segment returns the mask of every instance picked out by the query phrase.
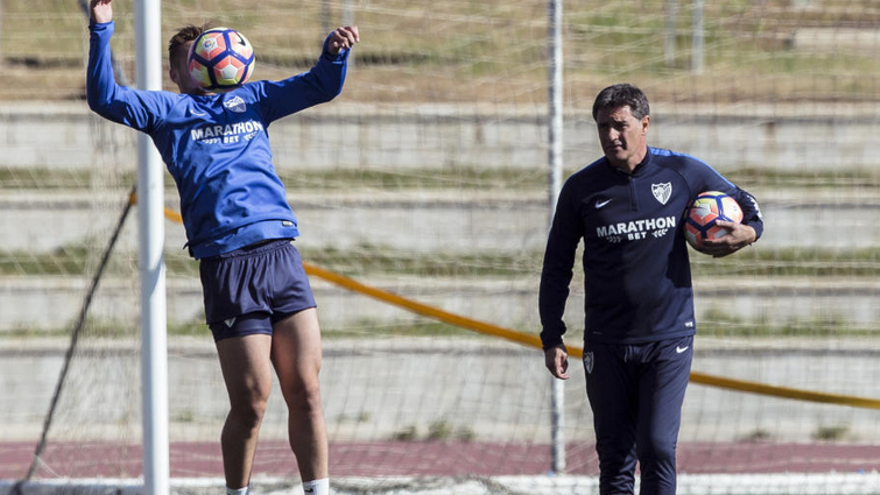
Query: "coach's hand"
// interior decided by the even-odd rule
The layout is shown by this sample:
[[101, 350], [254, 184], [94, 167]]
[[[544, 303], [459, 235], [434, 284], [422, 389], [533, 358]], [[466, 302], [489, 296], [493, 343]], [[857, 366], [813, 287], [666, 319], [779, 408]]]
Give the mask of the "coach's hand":
[[559, 379], [565, 380], [570, 377], [566, 373], [568, 366], [568, 355], [565, 346], [560, 344], [544, 351], [545, 353], [545, 365], [553, 376]]
[[716, 225], [726, 229], [728, 234], [717, 239], [707, 239], [703, 241], [703, 252], [717, 258], [729, 255], [753, 243], [756, 239], [756, 231], [751, 227], [740, 223], [717, 220]]
[[328, 44], [328, 50], [331, 55], [336, 56], [344, 49], [351, 49], [354, 45], [360, 41], [358, 27], [356, 26], [344, 26], [337, 29], [331, 33], [331, 37]]

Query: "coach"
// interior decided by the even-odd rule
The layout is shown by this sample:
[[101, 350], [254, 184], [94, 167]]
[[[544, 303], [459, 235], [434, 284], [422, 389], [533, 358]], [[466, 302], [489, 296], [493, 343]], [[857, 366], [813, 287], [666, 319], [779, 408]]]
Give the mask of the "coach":
[[706, 240], [704, 252], [716, 257], [725, 256], [753, 243], [764, 230], [760, 210], [753, 196], [732, 184], [704, 162], [690, 156], [647, 146], [646, 138], [651, 121], [647, 97], [635, 86], [620, 84], [603, 89], [595, 99], [592, 114], [597, 124], [599, 140], [605, 156], [569, 177], [561, 190], [544, 257], [539, 298], [545, 364], [554, 377], [567, 380], [568, 357], [562, 338], [567, 328], [562, 320], [578, 244], [584, 240], [585, 305], [584, 360], [588, 396], [593, 413], [600, 470], [600, 494], [633, 494], [636, 462], [641, 464], [641, 495], [673, 495], [676, 488], [675, 452], [681, 416], [681, 409], [690, 372], [696, 328], [688, 251], [683, 232], [686, 209], [700, 192], [722, 191], [737, 200], [744, 213], [743, 223], [717, 222], [730, 232], [717, 240]]

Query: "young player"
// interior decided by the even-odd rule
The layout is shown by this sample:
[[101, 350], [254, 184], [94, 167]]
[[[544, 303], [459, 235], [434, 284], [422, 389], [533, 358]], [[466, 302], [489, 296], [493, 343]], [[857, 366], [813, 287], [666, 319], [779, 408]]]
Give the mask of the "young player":
[[297, 222], [287, 202], [285, 190], [273, 167], [266, 127], [277, 119], [334, 98], [342, 91], [349, 51], [360, 40], [357, 26], [341, 27], [328, 35], [317, 63], [310, 71], [278, 82], [257, 81], [225, 94], [209, 94], [193, 82], [187, 70], [187, 50], [204, 28], [186, 26], [173, 36], [169, 44], [170, 76], [180, 93], [137, 90], [116, 85], [111, 65], [109, 44], [114, 28], [111, 0], [90, 0], [90, 47], [87, 80], [87, 95], [90, 108], [103, 117], [149, 134], [177, 184], [190, 253], [199, 261], [208, 324], [213, 334], [231, 405], [220, 439], [228, 494], [244, 495], [248, 489], [257, 437], [271, 387], [273, 366], [289, 411], [289, 438], [307, 494], [324, 495], [328, 493], [328, 450], [318, 379], [321, 362], [321, 339], [315, 304], [299, 255], [291, 242], [298, 235]]
[[576, 247], [584, 239], [585, 305], [584, 363], [589, 401], [593, 412], [600, 469], [600, 494], [633, 494], [636, 461], [641, 465], [641, 495], [674, 495], [676, 487], [675, 451], [681, 416], [681, 408], [690, 371], [696, 328], [688, 253], [683, 228], [687, 208], [698, 194], [711, 189], [727, 193], [740, 204], [744, 213], [743, 223], [717, 222], [730, 232], [718, 240], [707, 240], [705, 252], [717, 257], [728, 255], [756, 241], [764, 229], [756, 200], [749, 194], [735, 186], [703, 162], [689, 156], [647, 146], [646, 138], [651, 120], [647, 97], [635, 86], [620, 84], [603, 89], [594, 102], [593, 115], [598, 127], [599, 140], [605, 156], [571, 176], [562, 188], [545, 252], [539, 298], [545, 364], [553, 376], [567, 380], [568, 355], [561, 336], [567, 331], [562, 318], [571, 280]]

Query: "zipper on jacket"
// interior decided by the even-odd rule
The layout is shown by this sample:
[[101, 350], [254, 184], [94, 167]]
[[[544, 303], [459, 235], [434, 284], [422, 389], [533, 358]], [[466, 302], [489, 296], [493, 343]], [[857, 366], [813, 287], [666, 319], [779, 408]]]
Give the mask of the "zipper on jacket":
[[632, 211], [638, 211], [639, 208], [637, 195], [636, 192], [636, 183], [635, 185], [636, 179], [632, 175], [628, 175], [631, 210]]

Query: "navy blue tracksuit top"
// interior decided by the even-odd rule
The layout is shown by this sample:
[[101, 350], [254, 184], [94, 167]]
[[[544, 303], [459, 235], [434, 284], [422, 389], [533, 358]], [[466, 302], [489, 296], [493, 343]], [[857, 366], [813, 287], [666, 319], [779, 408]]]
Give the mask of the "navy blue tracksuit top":
[[585, 275], [585, 340], [604, 343], [635, 344], [694, 335], [696, 328], [688, 250], [683, 232], [686, 209], [698, 194], [707, 191], [723, 191], [736, 200], [744, 211], [743, 223], [754, 228], [758, 237], [762, 234], [763, 224], [759, 207], [754, 197], [730, 182], [707, 164], [693, 157], [661, 149], [649, 147], [646, 157], [630, 175], [616, 168], [603, 157], [569, 177], [561, 190], [545, 253], [539, 295], [539, 309], [542, 326], [541, 339], [545, 349], [560, 344], [566, 328], [562, 320], [578, 244], [584, 240], [583, 264]]

